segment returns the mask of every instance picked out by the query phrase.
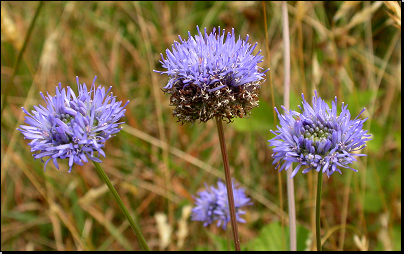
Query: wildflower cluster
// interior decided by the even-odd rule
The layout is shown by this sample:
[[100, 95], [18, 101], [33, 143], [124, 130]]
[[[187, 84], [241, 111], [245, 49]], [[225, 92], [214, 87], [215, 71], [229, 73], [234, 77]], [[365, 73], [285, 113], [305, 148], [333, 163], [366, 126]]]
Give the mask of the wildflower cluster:
[[[217, 227], [221, 227], [219, 226], [222, 225], [222, 229], [226, 229], [227, 224], [230, 220], [230, 214], [227, 193], [227, 189], [225, 184], [219, 180], [217, 184], [218, 188], [212, 186], [208, 187], [205, 182], [206, 190], [204, 191], [198, 192], [199, 196], [196, 200], [196, 207], [192, 209], [191, 220], [198, 221], [202, 221], [205, 223], [202, 225], [206, 226], [217, 220]], [[246, 212], [240, 209], [246, 205], [252, 205], [249, 198], [247, 197], [243, 188], [235, 188], [234, 184], [232, 184], [233, 190], [234, 200], [236, 212], [236, 218], [238, 222], [246, 223], [240, 216]]]
[[240, 38], [236, 41], [234, 30], [225, 37], [225, 30], [221, 31], [219, 26], [217, 35], [215, 27], [208, 36], [205, 28], [204, 36], [199, 30], [197, 26], [199, 35], [191, 36], [190, 31], [188, 40], [184, 40], [179, 36], [180, 43], [175, 41], [171, 51], [166, 49], [167, 60], [162, 55], [162, 65], [168, 71], [155, 71], [160, 73], [169, 75], [170, 79], [163, 91], [170, 94], [170, 105], [175, 106], [174, 113], [182, 123], [192, 123], [198, 120], [205, 122], [216, 116], [223, 118], [227, 118], [230, 122], [233, 117], [245, 117], [252, 108], [258, 106], [258, 98], [260, 87], [265, 75], [257, 64], [261, 62], [263, 57], [259, 52], [255, 55], [251, 55], [257, 44], [251, 46], [248, 42], [248, 34], [245, 41]]
[[[340, 115], [337, 115], [337, 97], [332, 103], [332, 109], [315, 93], [312, 103], [311, 107], [302, 94], [303, 102], [303, 108], [299, 107], [302, 111], [302, 114], [292, 110], [288, 111], [282, 106], [285, 111], [284, 115], [280, 114], [275, 107], [276, 111], [280, 120], [280, 124], [277, 131], [270, 131], [276, 135], [273, 139], [269, 140], [270, 146], [274, 146], [273, 150], [274, 164], [280, 162], [276, 167], [281, 171], [288, 168], [294, 162], [298, 163], [291, 175], [291, 178], [295, 176], [302, 165], [307, 167], [301, 172], [306, 173], [313, 169], [319, 172], [320, 170], [329, 177], [336, 171], [341, 172], [338, 167], [348, 168], [357, 171], [347, 165], [357, 160], [352, 156], [367, 156], [364, 154], [355, 153], [366, 146], [365, 142], [371, 140], [368, 131], [363, 130], [363, 124], [367, 119], [361, 120], [357, 117], [351, 121], [351, 114], [343, 102]], [[365, 110], [363, 109], [358, 116]]]
[[[45, 108], [43, 105], [35, 106], [31, 114], [23, 108], [21, 109], [30, 116], [25, 116], [25, 122], [29, 125], [21, 125], [19, 131], [21, 131], [25, 138], [33, 140], [29, 144], [35, 160], [36, 159], [45, 157], [50, 156], [44, 165], [44, 171], [48, 162], [52, 159], [55, 166], [58, 168], [57, 159], [69, 159], [69, 172], [71, 172], [73, 163], [80, 165], [88, 161], [87, 157], [96, 162], [101, 162], [99, 156], [105, 154], [102, 148], [107, 140], [122, 129], [117, 127], [124, 122], [118, 122], [125, 113], [125, 107], [129, 102], [128, 100], [125, 105], [121, 107], [122, 101], [116, 101], [115, 95], [107, 95], [112, 86], [105, 93], [105, 88], [100, 86], [95, 88], [95, 77], [89, 92], [85, 84], [80, 85], [76, 76], [79, 93], [77, 97], [69, 85], [66, 90], [61, 88], [61, 82], [56, 89], [56, 96], [48, 95], [46, 98], [41, 92], [40, 94], [47, 104]], [[98, 157], [94, 157], [94, 151], [98, 151]]]

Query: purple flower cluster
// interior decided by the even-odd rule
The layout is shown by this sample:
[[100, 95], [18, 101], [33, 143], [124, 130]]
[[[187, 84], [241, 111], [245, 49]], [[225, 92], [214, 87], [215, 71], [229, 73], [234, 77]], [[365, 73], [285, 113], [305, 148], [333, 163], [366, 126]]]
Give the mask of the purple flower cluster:
[[[94, 83], [97, 77], [95, 77], [89, 92], [85, 84], [80, 85], [76, 76], [79, 93], [77, 97], [69, 85], [66, 90], [61, 88], [61, 82], [56, 89], [56, 96], [48, 95], [46, 98], [41, 92], [40, 94], [47, 104], [45, 108], [43, 105], [35, 106], [31, 114], [23, 108], [21, 109], [30, 116], [25, 116], [25, 122], [29, 125], [21, 125], [19, 131], [21, 131], [25, 138], [33, 140], [29, 144], [35, 160], [36, 159], [45, 157], [49, 156], [44, 165], [44, 171], [48, 162], [52, 159], [55, 166], [59, 169], [57, 159], [69, 159], [69, 172], [71, 172], [73, 163], [80, 165], [88, 161], [87, 157], [96, 162], [101, 162], [99, 155], [106, 156], [102, 148], [105, 144], [105, 141], [121, 130], [118, 126], [124, 122], [118, 122], [125, 113], [125, 107], [129, 102], [128, 100], [125, 105], [121, 107], [122, 101], [117, 101], [114, 95], [107, 95], [112, 86], [105, 93], [105, 88], [100, 86], [96, 89]], [[98, 151], [98, 156], [94, 157], [94, 151]]]
[[[164, 74], [168, 74], [171, 78], [167, 85], [163, 88], [170, 89], [177, 82], [181, 81], [184, 87], [192, 83], [197, 85], [201, 88], [208, 88], [209, 93], [227, 86], [239, 86], [246, 83], [257, 82], [265, 76], [264, 72], [259, 72], [260, 67], [257, 64], [261, 62], [263, 57], [259, 52], [255, 55], [251, 55], [257, 44], [257, 43], [251, 48], [251, 44], [247, 43], [249, 36], [244, 40], [239, 37], [237, 42], [233, 28], [232, 33], [228, 33], [225, 40], [225, 30], [221, 33], [220, 26], [218, 29], [218, 34], [216, 34], [216, 28], [208, 35], [205, 27], [205, 33], [203, 36], [197, 25], [199, 36], [192, 37], [190, 32], [188, 32], [189, 37], [188, 40], [184, 40], [179, 36], [180, 43], [175, 41], [171, 51], [166, 49], [167, 59], [162, 56], [162, 65], [168, 71], [155, 71]], [[222, 82], [222, 85], [209, 89], [211, 85], [218, 82]]]
[[169, 80], [163, 91], [171, 95], [170, 100], [170, 105], [175, 107], [173, 114], [183, 123], [193, 123], [197, 120], [205, 122], [215, 117], [227, 118], [230, 123], [233, 117], [243, 117], [249, 115], [251, 109], [258, 106], [258, 98], [261, 85], [264, 81], [265, 71], [257, 64], [263, 61], [261, 51], [254, 55], [252, 53], [258, 44], [252, 45], [247, 42], [249, 35], [244, 41], [239, 37], [237, 41], [233, 30], [225, 36], [225, 30], [213, 28], [212, 32], [208, 34], [205, 27], [204, 36], [197, 26], [198, 34], [193, 37], [189, 31], [189, 37], [186, 41], [179, 36], [180, 43], [175, 41], [172, 47], [172, 51], [166, 50], [167, 60], [162, 55], [162, 67], [168, 69], [164, 71], [154, 71], [169, 76]]
[[[273, 150], [274, 164], [280, 162], [276, 167], [281, 171], [288, 168], [294, 162], [298, 163], [290, 177], [294, 177], [299, 170], [301, 166], [307, 166], [301, 173], [306, 173], [313, 169], [319, 172], [321, 171], [329, 177], [336, 171], [341, 172], [338, 167], [349, 168], [357, 172], [357, 170], [347, 166], [357, 160], [352, 156], [367, 156], [364, 154], [355, 153], [366, 146], [366, 141], [371, 140], [370, 135], [363, 128], [363, 124], [367, 119], [361, 120], [357, 117], [351, 121], [351, 114], [343, 102], [340, 115], [337, 115], [337, 97], [332, 103], [332, 109], [315, 93], [311, 107], [302, 94], [303, 102], [303, 108], [299, 107], [302, 111], [302, 114], [292, 110], [288, 111], [282, 106], [285, 111], [284, 115], [280, 114], [276, 108], [275, 109], [280, 120], [280, 124], [277, 131], [270, 131], [276, 135], [273, 139], [269, 140], [270, 146], [274, 146]], [[365, 110], [363, 109], [358, 116]]]
[[[211, 186], [209, 187], [205, 182], [206, 190], [204, 191], [198, 192], [199, 196], [196, 200], [196, 207], [192, 209], [191, 220], [198, 221], [202, 221], [205, 223], [202, 225], [206, 226], [217, 220], [217, 227], [221, 227], [219, 226], [222, 225], [222, 229], [226, 229], [227, 224], [230, 220], [230, 214], [227, 193], [227, 189], [225, 184], [219, 180], [217, 184], [218, 188]], [[245, 223], [246, 221], [239, 216], [247, 212], [241, 210], [242, 207], [246, 205], [252, 205], [252, 202], [250, 202], [250, 198], [247, 197], [243, 188], [235, 188], [233, 183], [233, 191], [236, 213], [236, 218], [238, 222]]]

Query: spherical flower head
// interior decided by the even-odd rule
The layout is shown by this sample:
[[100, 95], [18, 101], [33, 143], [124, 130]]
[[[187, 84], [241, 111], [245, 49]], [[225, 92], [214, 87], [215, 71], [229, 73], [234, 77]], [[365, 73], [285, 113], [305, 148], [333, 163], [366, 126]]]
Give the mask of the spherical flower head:
[[[40, 93], [46, 103], [46, 107], [41, 105], [33, 107], [36, 108], [30, 113], [22, 107], [22, 110], [29, 115], [25, 117], [25, 122], [29, 125], [22, 125], [17, 130], [21, 131], [25, 139], [33, 139], [29, 144], [35, 160], [36, 159], [45, 157], [49, 157], [44, 165], [44, 171], [48, 162], [52, 159], [55, 166], [59, 169], [57, 159], [69, 159], [69, 172], [71, 172], [73, 163], [81, 165], [89, 159], [96, 162], [101, 162], [99, 155], [106, 156], [102, 149], [106, 141], [122, 129], [118, 126], [124, 122], [118, 122], [125, 113], [125, 108], [129, 101], [121, 107], [122, 102], [116, 100], [112, 93], [108, 96], [111, 86], [105, 93], [105, 88], [100, 86], [96, 88], [94, 83], [97, 77], [95, 77], [89, 92], [85, 84], [80, 85], [76, 76], [79, 95], [77, 97], [73, 90], [69, 87], [61, 89], [61, 82], [56, 89], [56, 95], [52, 96], [48, 93], [47, 97]], [[98, 156], [93, 155], [96, 150], [98, 152]]]
[[[223, 230], [225, 230], [229, 221], [230, 223], [230, 213], [228, 201], [227, 190], [226, 185], [219, 180], [217, 184], [218, 188], [211, 186], [209, 187], [205, 182], [206, 190], [204, 191], [198, 192], [199, 196], [198, 198], [195, 198], [196, 202], [195, 201], [196, 207], [192, 209], [191, 220], [198, 221], [203, 221], [205, 227], [210, 224], [214, 221], [217, 221], [217, 227], [221, 226]], [[252, 202], [250, 202], [250, 198], [247, 197], [243, 188], [235, 188], [235, 184], [232, 184], [236, 213], [236, 218], [238, 222], [245, 223], [246, 221], [240, 217], [246, 212], [240, 209], [246, 205], [252, 205]]]
[[276, 135], [273, 139], [269, 140], [270, 146], [274, 146], [272, 155], [274, 158], [273, 164], [278, 163], [276, 167], [281, 171], [288, 168], [294, 162], [298, 163], [290, 177], [294, 177], [302, 165], [306, 167], [301, 173], [306, 173], [313, 169], [319, 172], [321, 171], [329, 177], [336, 171], [342, 173], [338, 167], [349, 168], [357, 172], [357, 170], [347, 166], [357, 160], [353, 156], [367, 156], [356, 152], [366, 147], [366, 141], [371, 140], [370, 135], [363, 128], [363, 124], [367, 119], [362, 120], [358, 119], [359, 115], [364, 111], [364, 108], [355, 119], [351, 120], [351, 116], [349, 111], [343, 102], [340, 115], [337, 115], [337, 97], [332, 103], [331, 110], [324, 100], [317, 96], [316, 90], [313, 98], [312, 107], [305, 99], [302, 93], [303, 103], [302, 101], [303, 109], [299, 104], [302, 114], [292, 110], [288, 111], [282, 106], [285, 112], [284, 116], [275, 108], [280, 120], [280, 126], [277, 126], [277, 131], [270, 131]]
[[261, 62], [263, 57], [259, 52], [255, 55], [251, 54], [257, 45], [257, 43], [253, 46], [247, 42], [249, 35], [244, 41], [239, 37], [237, 41], [234, 30], [225, 37], [225, 30], [221, 31], [219, 26], [217, 34], [215, 27], [209, 35], [205, 30], [203, 36], [197, 26], [198, 34], [192, 37], [190, 31], [188, 40], [184, 40], [179, 36], [180, 42], [175, 41], [171, 51], [166, 49], [167, 60], [162, 55], [162, 66], [168, 71], [155, 71], [162, 74], [167, 74], [170, 78], [168, 84], [164, 87], [163, 91], [171, 95], [170, 100], [170, 105], [175, 106], [174, 113], [182, 123], [193, 123], [197, 120], [205, 122], [214, 117], [228, 118], [229, 123], [233, 117], [243, 117], [249, 114], [251, 109], [258, 106], [258, 98], [260, 86], [264, 81], [265, 72], [257, 64]]

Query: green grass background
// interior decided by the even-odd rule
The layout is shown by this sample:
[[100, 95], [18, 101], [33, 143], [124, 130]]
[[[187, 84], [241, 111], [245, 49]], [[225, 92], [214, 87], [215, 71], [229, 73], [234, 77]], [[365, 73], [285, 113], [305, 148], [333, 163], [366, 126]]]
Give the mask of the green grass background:
[[[229, 227], [226, 233], [212, 225], [206, 228], [199, 222], [190, 221], [186, 209], [194, 204], [192, 196], [204, 188], [204, 182], [215, 185], [219, 177], [224, 178], [217, 131], [214, 122], [181, 125], [172, 115], [169, 99], [161, 90], [169, 78], [151, 70], [163, 70], [158, 60], [180, 35], [184, 38], [196, 34], [196, 25], [209, 31], [218, 26], [229, 31], [234, 27], [236, 35], [250, 35], [249, 43], [259, 42], [255, 52], [262, 48], [264, 59], [260, 66], [271, 69], [261, 90], [260, 107], [252, 110], [252, 116], [224, 126], [232, 176], [246, 189], [254, 204], [246, 209], [246, 223], [237, 225], [243, 250], [277, 250], [288, 249], [287, 209], [285, 171], [279, 174], [274, 168], [267, 140], [274, 136], [269, 130], [276, 128], [273, 106], [280, 108], [283, 102], [283, 48], [281, 2], [265, 2], [265, 13], [262, 2], [86, 2], [45, 2], [40, 11], [14, 77], [9, 84], [15, 63], [39, 2], [17, 2], [1, 1], [1, 93], [2, 98], [1, 135], [1, 250], [141, 250], [138, 241], [114, 199], [98, 175], [92, 163], [73, 167], [72, 173], [68, 173], [67, 161], [59, 161], [59, 172], [50, 162], [45, 173], [40, 160], [33, 161], [28, 142], [16, 128], [24, 122], [22, 106], [31, 111], [34, 105], [44, 104], [39, 92], [54, 94], [58, 82], [77, 90], [75, 76], [88, 85], [97, 74], [97, 85], [111, 86], [118, 100], [128, 101], [124, 129], [115, 137], [107, 141], [102, 165], [153, 250], [226, 250], [233, 245]], [[344, 100], [354, 118], [364, 106], [367, 110], [359, 117], [368, 119], [364, 126], [373, 136], [364, 152], [368, 154], [353, 165], [359, 172], [343, 169], [342, 173], [324, 179], [321, 222], [325, 250], [401, 250], [401, 26], [395, 20], [398, 14], [391, 10], [382, 2], [338, 2], [288, 2], [291, 49], [291, 108], [298, 110], [302, 91], [310, 101], [314, 90], [329, 103], [337, 96], [339, 109]], [[314, 214], [316, 174], [304, 174], [299, 173], [294, 177], [298, 228], [298, 249], [314, 249]], [[168, 246], [162, 246], [161, 234], [170, 233], [157, 225], [156, 216], [159, 212], [165, 214], [172, 229]]]

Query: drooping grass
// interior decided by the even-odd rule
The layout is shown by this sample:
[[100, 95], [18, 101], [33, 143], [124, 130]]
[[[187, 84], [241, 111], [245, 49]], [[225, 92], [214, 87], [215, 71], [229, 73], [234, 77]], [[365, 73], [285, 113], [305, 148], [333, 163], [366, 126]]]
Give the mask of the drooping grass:
[[[274, 94], [270, 90], [269, 79], [262, 85], [259, 108], [254, 109], [249, 119], [239, 119], [225, 127], [232, 176], [246, 188], [255, 205], [247, 208], [246, 224], [238, 224], [242, 249], [251, 248], [262, 239], [269, 239], [268, 228], [275, 230], [281, 214], [287, 212], [286, 187], [283, 183], [283, 211], [280, 211], [278, 176], [272, 164], [271, 151], [266, 142], [273, 136], [268, 130], [275, 128], [272, 105], [279, 107], [283, 100], [283, 48], [280, 3], [265, 2], [267, 26], [265, 26], [262, 2], [48, 2], [41, 10], [17, 71], [1, 119], [1, 250], [140, 250], [134, 234], [91, 163], [75, 167], [69, 175], [67, 162], [60, 163], [60, 170], [49, 164], [46, 173], [40, 160], [33, 161], [28, 143], [16, 129], [24, 121], [21, 107], [28, 109], [43, 102], [38, 92], [53, 91], [58, 82], [75, 87], [75, 75], [89, 84], [97, 74], [97, 84], [113, 86], [114, 94], [121, 100], [129, 100], [123, 131], [107, 143], [103, 168], [110, 177], [129, 212], [138, 216], [134, 218], [152, 250], [159, 250], [160, 237], [154, 214], [164, 212], [169, 218], [173, 231], [168, 249], [177, 250], [178, 229], [183, 207], [193, 204], [192, 195], [204, 187], [203, 183], [214, 184], [223, 175], [218, 140], [213, 122], [181, 126], [172, 115], [168, 97], [158, 89], [166, 84], [167, 78], [149, 70], [161, 69], [160, 56], [180, 35], [186, 39], [187, 32], [196, 33], [196, 25], [207, 27], [208, 31], [219, 25], [227, 30], [234, 27], [237, 34], [250, 34], [250, 43], [257, 42], [265, 57], [261, 66], [270, 68]], [[367, 108], [361, 117], [370, 117], [366, 124], [373, 137], [367, 148], [368, 157], [359, 159], [354, 166], [359, 172], [346, 171], [323, 182], [322, 226], [324, 250], [401, 250], [401, 31], [394, 16], [399, 13], [385, 4], [340, 2], [289, 2], [288, 6], [291, 50], [291, 108], [299, 104], [301, 92], [309, 99], [314, 89], [329, 102], [336, 96], [349, 105], [352, 114], [358, 114], [363, 106]], [[29, 25], [39, 2], [12, 2], [2, 1], [1, 76], [2, 96]], [[313, 226], [315, 175], [311, 172], [295, 178], [296, 209], [298, 229], [315, 232]], [[204, 228], [201, 224], [187, 219], [188, 236], [180, 250], [220, 249], [227, 234], [212, 227]], [[267, 29], [271, 64], [268, 64], [265, 31]], [[315, 241], [309, 246], [298, 245], [298, 249], [311, 249]]]

